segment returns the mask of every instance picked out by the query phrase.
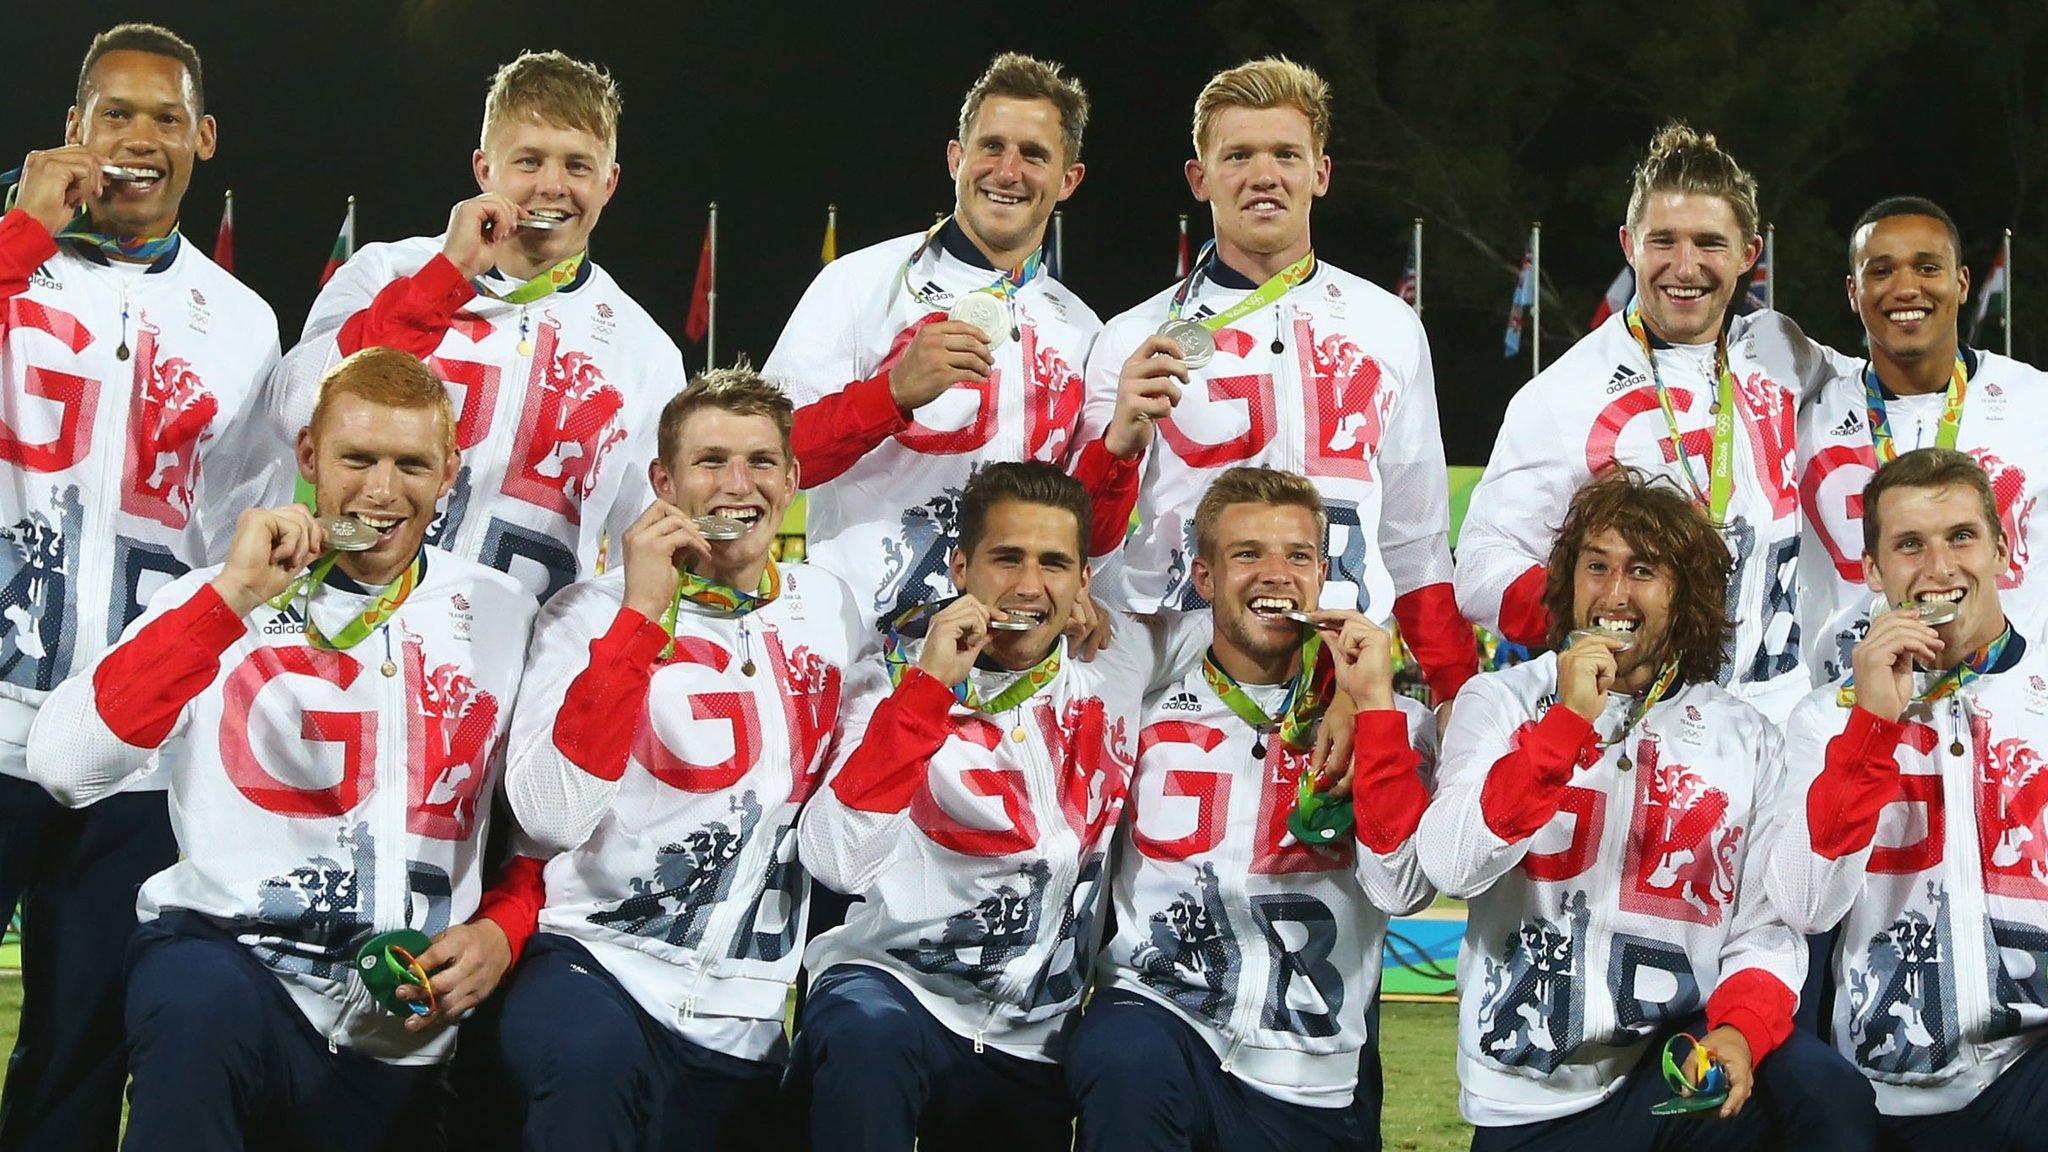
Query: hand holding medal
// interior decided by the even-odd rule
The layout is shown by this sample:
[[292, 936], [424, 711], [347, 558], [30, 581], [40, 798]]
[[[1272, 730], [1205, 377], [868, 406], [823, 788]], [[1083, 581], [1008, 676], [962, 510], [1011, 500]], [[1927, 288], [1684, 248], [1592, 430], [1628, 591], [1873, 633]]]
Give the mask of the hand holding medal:
[[221, 573], [211, 583], [236, 614], [245, 616], [256, 606], [285, 592], [298, 576], [329, 550], [327, 532], [303, 505], [292, 504], [277, 508], [247, 510], [240, 515]]
[[971, 595], [962, 595], [931, 617], [918, 663], [920, 668], [950, 688], [956, 688], [965, 682], [975, 662], [992, 639], [993, 609]]
[[522, 222], [523, 209], [502, 194], [488, 192], [456, 204], [451, 212], [442, 253], [465, 278], [473, 278], [497, 266], [500, 247], [511, 241]]
[[916, 329], [901, 356], [888, 371], [889, 389], [899, 409], [913, 412], [955, 386], [987, 379], [993, 370], [990, 339], [976, 323], [951, 318], [924, 322]]
[[1180, 346], [1166, 335], [1154, 335], [1141, 344], [1123, 364], [1119, 377], [1115, 414], [1104, 434], [1104, 447], [1119, 459], [1134, 459], [1149, 447], [1155, 422], [1170, 416], [1189, 380], [1189, 365], [1180, 358]]
[[621, 538], [625, 574], [624, 606], [652, 620], [660, 618], [674, 600], [682, 569], [696, 565], [700, 570], [711, 557], [713, 545], [707, 537], [711, 535], [674, 505], [656, 498]]
[[99, 156], [81, 145], [69, 145], [59, 148], [29, 152], [24, 160], [13, 206], [31, 215], [54, 236], [66, 226], [88, 201], [99, 198], [109, 180], [107, 163]]

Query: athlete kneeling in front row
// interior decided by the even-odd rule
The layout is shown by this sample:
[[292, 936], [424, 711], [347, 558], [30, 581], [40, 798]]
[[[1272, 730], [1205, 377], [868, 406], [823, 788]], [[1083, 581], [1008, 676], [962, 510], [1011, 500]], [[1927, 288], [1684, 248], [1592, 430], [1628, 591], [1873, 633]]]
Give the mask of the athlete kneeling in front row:
[[421, 1149], [437, 1146], [441, 1068], [456, 1044], [451, 1023], [489, 995], [531, 928], [537, 869], [518, 868], [485, 893], [481, 856], [491, 799], [493, 754], [506, 729], [536, 602], [513, 578], [421, 543], [436, 504], [456, 477], [455, 425], [444, 387], [421, 362], [402, 352], [371, 348], [341, 361], [324, 379], [321, 399], [297, 443], [301, 475], [316, 485], [320, 520], [298, 505], [243, 512], [223, 565], [194, 571], [163, 588], [119, 644], [50, 695], [29, 738], [29, 772], [64, 803], [81, 806], [117, 792], [143, 774], [164, 742], [182, 734], [188, 752], [170, 771], [169, 808], [182, 859], [142, 887], [125, 1019], [132, 1051], [127, 1146], [153, 1148]]
[[2048, 1148], [2048, 1044], [2048, 890], [2041, 754], [2048, 745], [2048, 656], [2007, 617], [1998, 583], [2012, 557], [1983, 468], [1962, 452], [1932, 448], [1906, 452], [1878, 470], [1863, 491], [1864, 570], [1868, 586], [1898, 608], [1878, 613], [1853, 651], [1851, 676], [1802, 700], [1787, 726], [1787, 761], [1792, 771], [1783, 833], [1772, 853], [1767, 886], [1794, 926], [1808, 932], [1842, 926], [1834, 959], [1836, 1048], [1873, 1083], [1884, 1148]]
[[[1082, 1149], [1378, 1149], [1380, 1098], [1357, 1074], [1388, 914], [1414, 911], [1434, 896], [1416, 861], [1414, 832], [1428, 802], [1436, 727], [1426, 707], [1393, 694], [1390, 636], [1354, 611], [1316, 611], [1326, 573], [1324, 501], [1307, 478], [1270, 469], [1240, 467], [1225, 472], [1209, 486], [1194, 516], [1194, 588], [1212, 604], [1213, 642], [1202, 662], [1149, 699], [1113, 895], [1118, 930], [1098, 968], [1101, 985], [1077, 1029], [1066, 1064]], [[1350, 800], [1329, 800], [1307, 779], [1311, 734], [1340, 686], [1357, 704], [1356, 733]]]
[[624, 569], [575, 584], [550, 601], [537, 625], [507, 770], [507, 794], [524, 830], [553, 850], [540, 932], [509, 982], [499, 1022], [499, 1057], [526, 1105], [526, 1148], [783, 1148], [796, 1138], [778, 1126], [777, 1091], [787, 1050], [782, 1021], [802, 951], [808, 880], [796, 859], [796, 813], [818, 783], [837, 719], [843, 674], [871, 636], [838, 578], [809, 565], [778, 566], [769, 555], [798, 479], [790, 447], [791, 402], [748, 368], [708, 371], [666, 405], [659, 430], [660, 458], [648, 469], [656, 499], [624, 538]]
[[[1557, 653], [1468, 682], [1446, 733], [1437, 793], [1420, 825], [1421, 863], [1441, 891], [1470, 900], [1460, 971], [1459, 1110], [1476, 1127], [1473, 1149], [1746, 1148], [1778, 1138], [1801, 1149], [1868, 1148], [1874, 1136], [1866, 1085], [1813, 1035], [1792, 1028], [1808, 950], [1764, 893], [1762, 857], [1781, 815], [1784, 768], [1779, 734], [1764, 715], [1714, 684], [1730, 624], [1725, 614], [1729, 556], [1704, 512], [1671, 482], [1618, 469], [1584, 486], [1573, 499], [1548, 559], [1544, 603]], [[1676, 1075], [1658, 1076], [1666, 1052]]]

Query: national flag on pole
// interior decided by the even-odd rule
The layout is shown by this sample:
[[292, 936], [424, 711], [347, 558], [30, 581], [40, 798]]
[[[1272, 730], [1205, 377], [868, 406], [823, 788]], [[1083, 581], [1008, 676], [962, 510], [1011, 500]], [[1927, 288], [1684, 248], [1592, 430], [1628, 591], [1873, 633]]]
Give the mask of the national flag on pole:
[[1612, 315], [1625, 309], [1635, 290], [1634, 272], [1631, 266], [1624, 264], [1623, 268], [1611, 283], [1589, 322], [1589, 330], [1600, 326]]
[[223, 214], [221, 218], [212, 255], [213, 261], [224, 271], [233, 274], [233, 208], [232, 189], [225, 192]]
[[1739, 311], [1742, 315], [1766, 309], [1770, 302], [1770, 251], [1767, 245], [1754, 267], [1752, 275]]
[[1413, 307], [1417, 304], [1419, 281], [1418, 251], [1416, 242], [1417, 236], [1412, 234], [1405, 261], [1397, 286], [1396, 294], [1403, 302]]
[[1533, 254], [1534, 236], [1533, 229], [1530, 244], [1527, 248], [1519, 270], [1504, 338], [1504, 357], [1511, 358], [1520, 353], [1526, 312], [1535, 302], [1536, 284]]
[[828, 215], [820, 255], [822, 265], [832, 263], [837, 257], [836, 219], [837, 215], [836, 204], [828, 205]]
[[1188, 233], [1188, 218], [1186, 214], [1181, 214], [1178, 219], [1177, 258], [1175, 273], [1175, 278], [1186, 278], [1190, 265], [1190, 253]]
[[319, 285], [324, 287], [339, 268], [353, 256], [356, 243], [356, 201], [352, 195], [348, 201], [343, 223], [332, 248], [327, 262], [319, 280]]
[[709, 331], [711, 299], [715, 271], [711, 235], [708, 229], [701, 249], [691, 303], [686, 319], [684, 331], [687, 339], [693, 343], [701, 342]]
[[2002, 319], [2004, 315], [2003, 298], [2008, 290], [2008, 272], [2002, 247], [2000, 252], [1987, 276], [1976, 288], [1977, 296], [1977, 306], [1973, 319], [1968, 342], [1972, 345], [1978, 345], [1980, 333], [1986, 331], [1986, 321], [1995, 314]]

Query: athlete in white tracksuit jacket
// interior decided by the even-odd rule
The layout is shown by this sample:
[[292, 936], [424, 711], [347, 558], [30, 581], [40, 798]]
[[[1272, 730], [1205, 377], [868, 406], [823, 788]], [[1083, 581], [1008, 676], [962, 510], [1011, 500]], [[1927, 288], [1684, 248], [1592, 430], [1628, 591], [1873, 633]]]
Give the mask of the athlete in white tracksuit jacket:
[[1986, 478], [1967, 455], [1930, 448], [1903, 454], [1876, 472], [1863, 511], [1877, 534], [1870, 579], [1891, 603], [1957, 600], [1956, 618], [1937, 627], [1921, 622], [1918, 607], [1879, 614], [1852, 653], [1852, 676], [1806, 697], [1786, 727], [1790, 779], [1783, 834], [1771, 855], [1768, 884], [1774, 900], [1797, 929], [1817, 933], [1837, 926], [1833, 1038], [1839, 1051], [1873, 1082], [1889, 1139], [1903, 1146], [2011, 1147], [2038, 1134], [2047, 1035], [2048, 875], [2041, 750], [2048, 747], [2048, 658], [2004, 611], [1999, 580], [2012, 562]]
[[[1263, 469], [1225, 472], [1201, 507], [1223, 502], [1196, 561], [1195, 582], [1212, 605], [1214, 641], [1205, 655], [1149, 697], [1112, 890], [1117, 930], [1097, 964], [1098, 989], [1073, 1038], [1066, 1070], [1082, 1149], [1376, 1147], [1380, 1094], [1357, 1084], [1367, 1019], [1376, 995], [1387, 916], [1415, 911], [1435, 895], [1416, 860], [1414, 832], [1428, 802], [1436, 729], [1428, 708], [1393, 693], [1389, 635], [1352, 609], [1321, 613], [1313, 647], [1305, 647], [1303, 628], [1279, 613], [1317, 604], [1323, 580], [1321, 497], [1310, 479]], [[1329, 842], [1303, 842], [1288, 826], [1309, 755], [1274, 729], [1294, 709], [1311, 718], [1340, 685], [1361, 707], [1356, 725], [1349, 797], [1330, 801], [1358, 815]]]
[[[1648, 1146], [1666, 1126], [1711, 1123], [1726, 1146], [1746, 1146], [1770, 1127], [1833, 1147], [1867, 1146], [1875, 1117], [1838, 1119], [1830, 1099], [1854, 1100], [1862, 1086], [1814, 1036], [1792, 1030], [1808, 949], [1767, 898], [1761, 874], [1779, 816], [1785, 769], [1778, 732], [1761, 714], [1710, 681], [1718, 662], [1726, 566], [1708, 563], [1717, 535], [1688, 495], [1626, 472], [1582, 489], [1569, 509], [1544, 593], [1561, 649], [1566, 625], [1612, 631], [1575, 638], [1563, 652], [1475, 678], [1461, 695], [1445, 738], [1437, 792], [1420, 826], [1422, 866], [1441, 891], [1468, 899], [1468, 927], [1460, 957], [1459, 1110], [1479, 1128], [1474, 1147]], [[1668, 1092], [1657, 1073], [1658, 1048], [1674, 1030], [1694, 1028], [1728, 1073], [1732, 1090], [1717, 1119], [1650, 1116]]]

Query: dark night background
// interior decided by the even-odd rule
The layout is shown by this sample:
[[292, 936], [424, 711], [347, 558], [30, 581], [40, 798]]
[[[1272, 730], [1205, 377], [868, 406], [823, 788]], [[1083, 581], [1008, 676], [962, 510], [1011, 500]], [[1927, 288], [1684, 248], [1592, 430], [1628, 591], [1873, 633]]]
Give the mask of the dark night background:
[[1411, 217], [1426, 218], [1425, 301], [1450, 461], [1481, 464], [1528, 361], [1501, 358], [1502, 327], [1529, 220], [1544, 221], [1544, 360], [1575, 340], [1621, 261], [1614, 231], [1625, 208], [1628, 172], [1655, 126], [1675, 115], [1711, 132], [1760, 179], [1763, 217], [1778, 225], [1778, 304], [1819, 338], [1846, 348], [1861, 342], [1841, 289], [1847, 227], [1873, 199], [1905, 191], [1933, 196], [1958, 218], [1972, 272], [1987, 272], [2004, 226], [2015, 232], [2016, 355], [2039, 363], [2048, 302], [2048, 4], [1873, 0], [1606, 6], [1471, 0], [1424, 4], [1286, 2], [1161, 5], [656, 5], [465, 0], [362, 0], [356, 4], [88, 0], [10, 13], [10, 96], [0, 110], [0, 168], [59, 140], [80, 57], [94, 32], [121, 19], [154, 19], [194, 41], [205, 61], [209, 109], [220, 121], [220, 154], [196, 174], [183, 216], [186, 235], [210, 248], [224, 188], [236, 189], [236, 272], [270, 301], [291, 344], [351, 192], [358, 197], [361, 242], [440, 231], [452, 203], [475, 193], [469, 169], [490, 71], [523, 48], [558, 48], [607, 66], [624, 88], [620, 190], [595, 235], [594, 254], [680, 340], [709, 200], [720, 202], [719, 355], [764, 358], [815, 267], [827, 202], [839, 203], [841, 252], [927, 225], [952, 199], [943, 159], [962, 93], [996, 51], [1016, 49], [1063, 61], [1092, 94], [1084, 184], [1065, 209], [1066, 279], [1105, 319], [1162, 287], [1172, 272], [1175, 214], [1189, 211], [1196, 244], [1208, 230], [1181, 177], [1193, 96], [1213, 70], [1276, 51], [1319, 68], [1336, 88], [1333, 191], [1314, 211], [1321, 255], [1388, 287], [1399, 275]]

